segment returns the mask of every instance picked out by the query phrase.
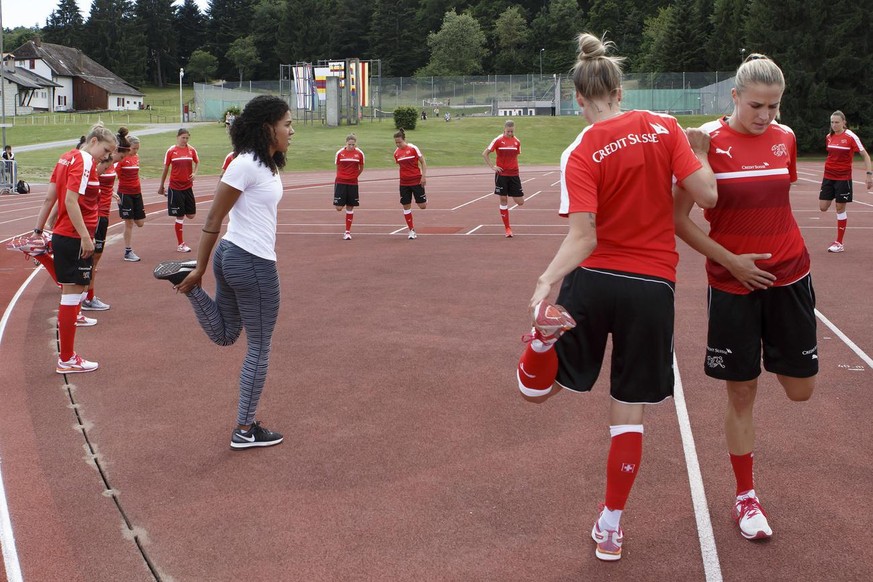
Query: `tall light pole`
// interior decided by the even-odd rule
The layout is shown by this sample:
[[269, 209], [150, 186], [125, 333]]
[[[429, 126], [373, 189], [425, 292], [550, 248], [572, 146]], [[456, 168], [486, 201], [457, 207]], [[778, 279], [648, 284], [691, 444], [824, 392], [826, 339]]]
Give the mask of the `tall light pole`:
[[542, 78], [543, 72], [543, 56], [545, 49], [541, 47], [540, 54], [540, 78]]
[[183, 79], [184, 73], [184, 69], [180, 67], [179, 76], [179, 83], [180, 117], [180, 126], [184, 127], [183, 105], [182, 86]]
[[4, 50], [3, 47], [3, 36], [2, 13], [2, 1], [0, 1], [0, 110], [2, 110], [2, 124], [2, 145], [5, 150], [6, 143], [6, 134], [5, 95], [6, 86], [5, 77], [5, 59], [3, 59]]

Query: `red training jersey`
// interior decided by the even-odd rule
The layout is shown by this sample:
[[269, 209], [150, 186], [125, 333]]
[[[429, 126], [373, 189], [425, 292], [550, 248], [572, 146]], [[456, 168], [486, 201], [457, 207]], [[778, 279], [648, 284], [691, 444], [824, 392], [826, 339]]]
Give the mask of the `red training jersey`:
[[235, 159], [236, 155], [234, 151], [230, 151], [232, 152], [228, 153], [222, 165], [222, 172], [226, 171], [231, 162]]
[[169, 182], [169, 188], [175, 190], [185, 190], [193, 188], [193, 181], [191, 177], [193, 171], [194, 163], [199, 164], [199, 159], [196, 151], [192, 146], [188, 145], [184, 147], [173, 146], [168, 149], [165, 156], [164, 164], [171, 166]]
[[91, 237], [94, 237], [98, 220], [98, 208], [101, 194], [99, 177], [95, 175], [97, 172], [92, 170], [87, 183], [85, 194], [79, 197], [79, 204], [85, 225]]
[[116, 172], [118, 177], [118, 190], [120, 194], [136, 195], [142, 193], [139, 175], [139, 159], [137, 154], [126, 157], [115, 165]]
[[506, 176], [519, 176], [518, 156], [520, 153], [520, 141], [515, 137], [507, 137], [502, 134], [492, 141], [488, 148], [489, 152], [496, 152], [496, 165], [502, 169], [501, 175]]
[[79, 234], [74, 228], [66, 208], [66, 198], [68, 189], [79, 194], [78, 203], [84, 219], [86, 213], [83, 209], [83, 205], [87, 207], [87, 203], [82, 199], [85, 195], [90, 176], [95, 164], [92, 156], [86, 152], [75, 149], [63, 155], [59, 160], [52, 175], [52, 181], [56, 184], [58, 200], [58, 209], [57, 218], [53, 232], [65, 236], [73, 238], [81, 238]]
[[824, 173], [824, 178], [834, 180], [851, 180], [854, 154], [865, 151], [860, 138], [850, 130], [846, 129], [841, 133], [829, 134], [826, 139], [828, 153], [825, 164]]
[[405, 147], [396, 149], [394, 153], [395, 162], [399, 165], [400, 186], [414, 186], [420, 184], [422, 174], [419, 165], [419, 159], [424, 158], [418, 147], [408, 142]]
[[[704, 210], [704, 216], [710, 224], [710, 237], [734, 254], [771, 253], [772, 259], [756, 261], [757, 267], [778, 277], [773, 285], [780, 286], [792, 284], [807, 274], [810, 266], [809, 255], [790, 206], [789, 195], [790, 185], [797, 180], [795, 136], [791, 128], [773, 122], [762, 135], [740, 133], [730, 128], [725, 118], [702, 125], [701, 129], [710, 134], [711, 140], [708, 158], [717, 180], [718, 200], [716, 207]], [[750, 293], [726, 268], [711, 260], [707, 260], [706, 267], [710, 286], [734, 294], [746, 294]]]
[[675, 249], [672, 187], [674, 178], [680, 182], [702, 167], [675, 118], [646, 111], [630, 110], [615, 117], [587, 126], [561, 156], [561, 215], [580, 212], [596, 213], [597, 245], [591, 255], [581, 263], [582, 267], [607, 269], [654, 276], [674, 281], [678, 255]]
[[351, 150], [344, 147], [337, 152], [335, 159], [335, 163], [337, 167], [337, 171], [335, 183], [342, 184], [357, 185], [360, 172], [364, 166], [365, 158], [363, 152], [356, 147]]
[[108, 217], [110, 214], [113, 190], [115, 181], [117, 176], [115, 164], [111, 164], [107, 170], [99, 176], [100, 190], [100, 195], [98, 205], [98, 217]]

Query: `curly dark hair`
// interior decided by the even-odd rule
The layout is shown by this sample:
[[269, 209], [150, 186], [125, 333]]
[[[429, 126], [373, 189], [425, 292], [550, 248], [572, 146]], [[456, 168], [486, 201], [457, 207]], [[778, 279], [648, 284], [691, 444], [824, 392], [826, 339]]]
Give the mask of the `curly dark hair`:
[[237, 156], [245, 152], [251, 152], [256, 160], [269, 167], [275, 175], [286, 164], [286, 152], [278, 151], [270, 157], [270, 149], [273, 139], [271, 127], [282, 119], [290, 109], [288, 104], [278, 96], [262, 95], [256, 97], [247, 103], [241, 114], [237, 116], [230, 128], [230, 135], [234, 151]]

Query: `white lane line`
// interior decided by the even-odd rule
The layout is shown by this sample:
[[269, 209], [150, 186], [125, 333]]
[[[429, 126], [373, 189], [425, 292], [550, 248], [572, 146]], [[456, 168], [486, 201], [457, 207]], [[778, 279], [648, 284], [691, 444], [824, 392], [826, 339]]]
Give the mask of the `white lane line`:
[[393, 235], [398, 234], [400, 233], [408, 229], [406, 228], [408, 227], [402, 227], [388, 234]]
[[[9, 582], [23, 582], [23, 577], [17, 552], [5, 490], [3, 483], [2, 472], [0, 470], [0, 544], [2, 548], [6, 577]], [[36, 269], [19, 288], [7, 307], [0, 321], [0, 345], [2, 345], [2, 340], [5, 329], [17, 302], [27, 287], [42, 269]]]
[[852, 351], [872, 369], [873, 369], [873, 360], [853, 342], [838, 328], [817, 309], [814, 310], [816, 316], [842, 340]]
[[[529, 200], [542, 192], [542, 190], [538, 191], [532, 195], [524, 199], [525, 201]], [[513, 210], [519, 207], [519, 206], [520, 205], [516, 204], [509, 208], [509, 210]]]
[[475, 199], [462, 204], [451, 209], [453, 211], [457, 210], [463, 207], [489, 197], [493, 195], [493, 191], [488, 193]]
[[463, 234], [468, 235], [469, 235], [473, 233], [483, 227], [484, 225], [481, 224], [477, 226], [469, 231]]
[[713, 532], [701, 473], [688, 414], [677, 360], [674, 351], [673, 358], [673, 364], [675, 376], [674, 385], [674, 402], [677, 414], [686, 462], [691, 494], [705, 574], [706, 582], [722, 582], [722, 576]]

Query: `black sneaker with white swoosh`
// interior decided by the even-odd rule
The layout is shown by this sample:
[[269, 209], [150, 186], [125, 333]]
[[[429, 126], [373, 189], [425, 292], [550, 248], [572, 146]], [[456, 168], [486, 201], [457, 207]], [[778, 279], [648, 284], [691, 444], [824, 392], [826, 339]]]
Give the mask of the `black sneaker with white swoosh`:
[[279, 433], [268, 430], [261, 425], [260, 422], [254, 422], [248, 431], [244, 431], [236, 427], [232, 433], [231, 448], [236, 449], [242, 449], [254, 447], [266, 447], [276, 445], [283, 441], [283, 436]]

